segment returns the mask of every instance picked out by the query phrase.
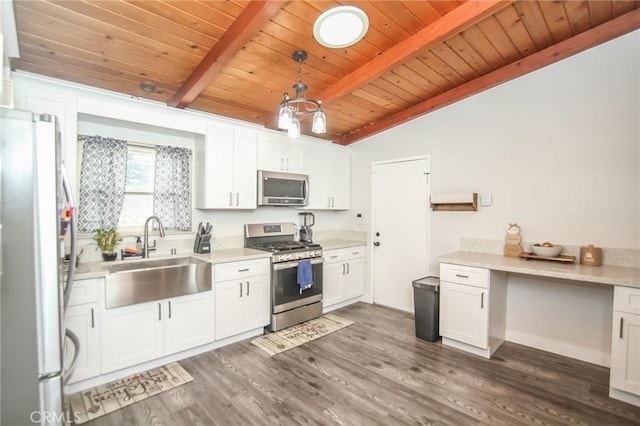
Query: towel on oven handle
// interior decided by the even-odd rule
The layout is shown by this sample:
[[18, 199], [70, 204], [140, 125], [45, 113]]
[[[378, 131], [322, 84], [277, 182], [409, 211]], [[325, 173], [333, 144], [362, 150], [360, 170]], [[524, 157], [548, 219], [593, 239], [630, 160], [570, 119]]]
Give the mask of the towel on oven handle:
[[303, 259], [298, 262], [297, 273], [297, 281], [300, 287], [300, 292], [309, 288], [313, 285], [312, 265], [310, 259]]

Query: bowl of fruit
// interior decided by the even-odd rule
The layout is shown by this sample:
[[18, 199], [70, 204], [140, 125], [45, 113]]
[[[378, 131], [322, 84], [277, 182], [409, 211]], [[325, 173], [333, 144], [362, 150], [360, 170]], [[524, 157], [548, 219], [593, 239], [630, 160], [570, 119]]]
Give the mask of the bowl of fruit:
[[545, 242], [540, 244], [538, 243], [531, 245], [531, 250], [534, 254], [538, 256], [549, 257], [554, 257], [558, 256], [562, 252], [564, 247], [560, 245], [556, 245], [549, 242]]

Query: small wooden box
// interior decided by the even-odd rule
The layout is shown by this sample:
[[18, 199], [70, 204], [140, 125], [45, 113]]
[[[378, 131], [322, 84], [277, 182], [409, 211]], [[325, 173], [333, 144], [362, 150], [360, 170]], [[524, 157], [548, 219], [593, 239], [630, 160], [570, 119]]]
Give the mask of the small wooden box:
[[580, 264], [594, 266], [601, 266], [602, 258], [602, 249], [598, 247], [594, 247], [592, 244], [587, 246], [582, 246], [580, 250]]

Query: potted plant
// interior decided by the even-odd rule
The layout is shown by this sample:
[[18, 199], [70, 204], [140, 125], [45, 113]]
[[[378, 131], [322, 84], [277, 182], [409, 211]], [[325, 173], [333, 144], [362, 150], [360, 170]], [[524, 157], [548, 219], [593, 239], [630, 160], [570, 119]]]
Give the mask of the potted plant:
[[117, 253], [114, 249], [120, 240], [120, 236], [118, 232], [116, 227], [110, 229], [106, 229], [101, 227], [94, 231], [94, 239], [102, 253], [103, 260], [108, 261], [114, 261], [117, 257]]

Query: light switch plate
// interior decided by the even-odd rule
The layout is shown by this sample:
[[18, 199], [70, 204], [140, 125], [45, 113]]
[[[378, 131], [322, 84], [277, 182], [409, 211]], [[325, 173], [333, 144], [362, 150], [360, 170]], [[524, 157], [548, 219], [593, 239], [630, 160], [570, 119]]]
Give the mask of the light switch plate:
[[482, 193], [484, 194], [480, 194], [480, 205], [484, 207], [491, 206], [492, 204], [492, 194], [488, 193]]

